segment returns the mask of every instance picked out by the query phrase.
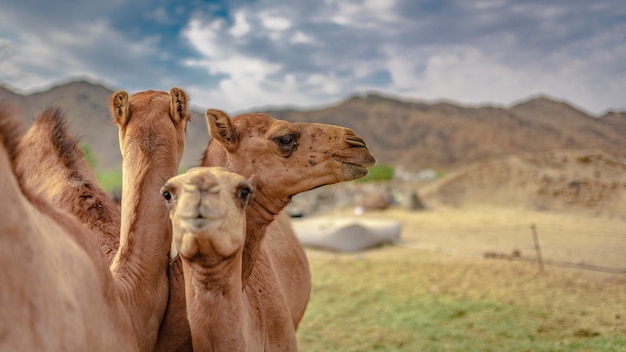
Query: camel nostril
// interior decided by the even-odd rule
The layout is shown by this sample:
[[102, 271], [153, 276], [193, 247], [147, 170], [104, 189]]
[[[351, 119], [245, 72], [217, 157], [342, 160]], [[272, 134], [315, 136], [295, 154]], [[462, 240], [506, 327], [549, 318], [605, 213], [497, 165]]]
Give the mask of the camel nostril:
[[366, 147], [366, 145], [365, 141], [361, 138], [357, 136], [349, 136], [345, 138], [346, 143], [351, 147]]

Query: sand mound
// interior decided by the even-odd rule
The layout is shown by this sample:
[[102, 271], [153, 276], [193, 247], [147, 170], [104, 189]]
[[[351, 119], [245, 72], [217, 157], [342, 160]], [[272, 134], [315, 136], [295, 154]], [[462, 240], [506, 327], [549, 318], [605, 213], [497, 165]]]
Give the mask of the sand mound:
[[461, 169], [449, 175], [421, 191], [425, 199], [434, 202], [439, 202], [447, 205], [460, 206], [479, 204], [514, 207], [522, 207], [543, 210], [570, 211], [581, 211], [593, 214], [602, 214], [616, 216], [626, 216], [626, 166], [622, 161], [598, 151], [553, 151], [544, 153], [509, 157], [477, 163]]

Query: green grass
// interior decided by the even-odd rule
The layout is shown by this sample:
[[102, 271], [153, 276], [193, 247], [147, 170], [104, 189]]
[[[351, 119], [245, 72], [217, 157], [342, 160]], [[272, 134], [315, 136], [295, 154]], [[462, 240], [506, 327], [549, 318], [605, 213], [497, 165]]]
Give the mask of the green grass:
[[355, 180], [358, 182], [385, 181], [388, 180], [392, 180], [394, 176], [394, 167], [387, 165], [376, 165], [368, 168], [368, 175], [360, 179]]
[[121, 190], [122, 184], [122, 173], [121, 169], [113, 169], [102, 172], [97, 173], [97, 178], [100, 185], [105, 191], [110, 192], [118, 190]]
[[[313, 278], [313, 290], [308, 309], [298, 331], [299, 348], [303, 351], [621, 351], [626, 350], [626, 328], [620, 316], [615, 314], [623, 304], [619, 297], [613, 298], [614, 307], [593, 307], [593, 300], [605, 299], [605, 290], [595, 290], [573, 279], [520, 273], [520, 268], [509, 267], [512, 263], [504, 263], [505, 267], [498, 269], [486, 267], [479, 258], [476, 266], [470, 262], [447, 264], [435, 260], [412, 258], [422, 252], [412, 250], [409, 254], [396, 255], [386, 259], [352, 256], [316, 257], [310, 259]], [[553, 301], [553, 293], [563, 298], [561, 303]], [[610, 292], [619, 292], [619, 284], [614, 286]], [[521, 280], [515, 284], [510, 283], [516, 278]], [[546, 284], [551, 287], [551, 291], [545, 291]]]

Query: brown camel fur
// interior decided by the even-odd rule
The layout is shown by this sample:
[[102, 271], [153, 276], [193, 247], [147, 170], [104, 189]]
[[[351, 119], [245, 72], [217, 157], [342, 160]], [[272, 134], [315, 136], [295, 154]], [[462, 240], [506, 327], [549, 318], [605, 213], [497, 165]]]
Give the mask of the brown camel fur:
[[[121, 213], [115, 202], [102, 190], [84, 158], [76, 140], [68, 132], [59, 109], [48, 109], [36, 120], [20, 143], [24, 156], [19, 164], [27, 173], [26, 181], [38, 192], [59, 208], [67, 211], [92, 229], [109, 263], [113, 261], [120, 243]], [[120, 127], [120, 146], [127, 144], [132, 146], [124, 155], [124, 161], [132, 161], [124, 165], [124, 184], [123, 199], [144, 199], [141, 207], [150, 209], [148, 198], [136, 195], [150, 192], [150, 188], [139, 190], [145, 180], [154, 179], [154, 193], [161, 204], [158, 190], [168, 178], [175, 175], [173, 165], [178, 166], [184, 146], [184, 125], [174, 124], [178, 129], [174, 134], [168, 126], [161, 131], [155, 121], [160, 115], [169, 116], [156, 121], [162, 123], [183, 119], [185, 123], [189, 118], [185, 93], [175, 87], [170, 93], [150, 91], [135, 94], [129, 98], [125, 92], [115, 93], [111, 100], [111, 109], [114, 120]], [[183, 287], [181, 265], [170, 266], [175, 287]], [[139, 208], [131, 213], [141, 217], [134, 220], [142, 227], [148, 220], [148, 214]], [[184, 309], [181, 316], [183, 322], [173, 321], [184, 326], [187, 324]], [[132, 123], [118, 117], [118, 113], [126, 117], [133, 116]], [[170, 224], [167, 217], [156, 217]], [[151, 228], [158, 227], [159, 222], [154, 222]], [[141, 228], [141, 232], [148, 233], [148, 229]], [[145, 153], [142, 149], [155, 149]], [[140, 167], [130, 166], [134, 163]], [[192, 343], [188, 340], [189, 349]], [[160, 155], [155, 158], [151, 154]]]
[[34, 193], [39, 194], [47, 199], [59, 209], [77, 217], [79, 221], [91, 229], [94, 234], [109, 264], [111, 264], [119, 246], [119, 239], [121, 216], [118, 206], [99, 185], [95, 176], [86, 161], [77, 141], [68, 131], [66, 123], [59, 108], [48, 108], [42, 112], [21, 139], [19, 147], [21, 156], [16, 167], [20, 173], [26, 176], [24, 181], [29, 189]]
[[111, 99], [111, 110], [114, 122], [119, 126], [119, 139], [123, 160], [123, 177], [121, 211], [120, 245], [110, 269], [114, 276], [127, 285], [123, 299], [129, 309], [133, 308], [131, 315], [136, 333], [143, 338], [141, 349], [153, 351], [156, 347], [159, 330], [168, 301], [169, 293], [168, 269], [169, 265], [169, 252], [171, 245], [171, 227], [166, 206], [160, 197], [159, 191], [165, 181], [178, 173], [178, 167], [183, 154], [186, 125], [190, 118], [187, 107], [187, 98], [185, 92], [178, 88], [172, 88], [170, 93], [155, 91], [147, 91], [136, 93], [129, 97], [125, 91], [116, 92]]
[[[231, 119], [222, 111], [208, 110], [206, 114], [211, 140], [203, 157], [202, 166], [220, 166], [247, 177], [254, 175], [257, 182], [255, 197], [246, 211], [247, 223], [246, 243], [243, 253], [242, 283], [248, 293], [261, 289], [272, 300], [263, 304], [274, 304], [276, 312], [288, 311], [295, 330], [303, 316], [310, 296], [310, 276], [307, 258], [291, 227], [288, 215], [282, 211], [293, 195], [324, 185], [355, 179], [367, 175], [367, 167], [375, 163], [363, 140], [348, 129], [330, 125], [302, 123], [290, 123], [262, 114], [243, 114]], [[189, 327], [183, 325], [186, 314], [182, 287], [176, 288], [172, 285], [182, 285], [182, 280], [170, 276], [170, 303], [164, 325], [172, 322], [176, 316], [176, 324], [169, 324], [166, 332], [163, 328], [160, 338], [166, 339], [173, 346], [181, 346], [185, 337], [189, 335]], [[189, 314], [201, 314], [200, 310]]]
[[[273, 266], [293, 320], [294, 327], [296, 328], [304, 313], [308, 301], [310, 289], [310, 279], [307, 260], [303, 250], [296, 238], [290, 225], [288, 215], [283, 211], [269, 226], [269, 235], [265, 241], [267, 250], [261, 252], [265, 267]], [[185, 310], [184, 285], [182, 270], [180, 261], [177, 257], [170, 266], [170, 300], [168, 304], [167, 313], [159, 334], [158, 351], [191, 350], [191, 338]], [[73, 175], [78, 172], [85, 183], [90, 184], [90, 187], [81, 187], [84, 192], [92, 186], [96, 188], [94, 178], [91, 183], [83, 170], [87, 170], [86, 163], [64, 163], [71, 170], [65, 175]], [[85, 223], [89, 223], [89, 202], [80, 202], [82, 208], [73, 207], [71, 211]], [[268, 173], [259, 172], [260, 177], [266, 177], [266, 182], [277, 181], [278, 186], [280, 179], [275, 179]], [[70, 190], [77, 179], [75, 176], [67, 179], [65, 190]], [[114, 208], [104, 205], [100, 211], [105, 212]], [[365, 163], [373, 163], [373, 158], [368, 154]], [[108, 240], [115, 242], [118, 235], [114, 233]], [[236, 153], [244, 153], [246, 148], [237, 148]], [[241, 126], [235, 132], [239, 134], [245, 134]], [[211, 152], [207, 150], [205, 161], [211, 158]], [[105, 242], [103, 246], [103, 251], [111, 247]], [[224, 153], [217, 148], [213, 148], [220, 156]], [[91, 196], [95, 201], [99, 199], [94, 192]], [[237, 159], [245, 159], [245, 155], [239, 155]], [[226, 126], [233, 128], [228, 120]], [[64, 199], [68, 197], [55, 197], [54, 199]], [[339, 182], [340, 178], [329, 183]], [[218, 130], [214, 125], [213, 130]], [[100, 204], [106, 204], [103, 200]]]
[[[269, 256], [275, 263], [282, 287], [291, 303], [290, 307], [296, 327], [305, 312], [310, 288], [308, 265], [305, 254], [290, 225], [287, 214], [282, 211], [287, 205], [293, 195], [321, 186], [356, 179], [367, 175], [367, 167], [374, 165], [376, 161], [367, 148], [364, 140], [349, 129], [331, 125], [311, 123], [292, 123], [276, 119], [264, 114], [245, 114], [237, 116], [231, 120], [227, 114], [218, 110], [207, 110], [206, 115], [211, 139], [202, 162], [202, 166], [220, 166], [249, 178], [254, 174], [258, 181], [256, 195], [247, 213], [247, 233], [242, 278], [244, 285], [252, 274], [256, 258]], [[261, 245], [267, 227], [269, 235], [265, 246]]]
[[231, 119], [222, 111], [209, 109], [206, 114], [210, 134], [213, 139], [209, 144], [202, 162], [202, 166], [221, 166], [248, 177], [255, 174], [259, 180], [257, 196], [253, 206], [249, 209], [248, 230], [242, 277], [245, 284], [250, 275], [261, 247], [257, 244], [263, 238], [265, 231], [258, 231], [268, 226], [289, 203], [293, 195], [321, 186], [356, 179], [367, 175], [367, 167], [374, 165], [375, 160], [367, 148], [364, 140], [349, 129], [337, 126], [311, 123], [292, 123], [276, 119], [264, 114], [243, 114]]
[[90, 230], [70, 215], [58, 210], [43, 198], [30, 191], [16, 167], [21, 156], [18, 147], [22, 127], [4, 106], [0, 111], [0, 137], [2, 141], [0, 148], [0, 190], [4, 198], [4, 206], [0, 213], [0, 281], [2, 285], [0, 292], [0, 351], [139, 351], [138, 339], [132, 331], [130, 317], [116, 291], [115, 283], [107, 264], [92, 236], [85, 236]]
[[168, 203], [173, 230], [173, 241], [183, 263], [186, 301], [194, 351], [296, 351], [296, 336], [288, 311], [274, 308], [285, 304], [279, 296], [267, 295], [273, 290], [253, 289], [244, 289], [241, 278], [246, 222], [245, 208], [252, 193], [254, 182], [222, 168], [200, 168], [191, 169], [185, 174], [171, 178], [161, 190]]

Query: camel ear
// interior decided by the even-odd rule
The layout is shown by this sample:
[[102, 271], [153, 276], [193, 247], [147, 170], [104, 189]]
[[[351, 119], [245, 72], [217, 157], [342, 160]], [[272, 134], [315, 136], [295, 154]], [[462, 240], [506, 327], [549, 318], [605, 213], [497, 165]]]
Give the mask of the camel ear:
[[247, 180], [254, 190], [255, 189], [257, 188], [258, 178], [256, 174], [254, 174], [249, 178]]
[[129, 97], [127, 91], [118, 91], [113, 94], [110, 103], [110, 107], [114, 122], [120, 126], [124, 126], [127, 124], [130, 117], [129, 106]]
[[228, 151], [233, 151], [237, 148], [238, 140], [238, 134], [231, 122], [230, 118], [224, 111], [213, 109], [208, 109], [205, 114], [208, 126], [209, 135], [214, 139], [221, 143]]
[[175, 87], [170, 90], [171, 103], [170, 101], [170, 115], [176, 123], [184, 121], [185, 122], [190, 119], [190, 115], [188, 111], [187, 96], [185, 92], [180, 88]]

